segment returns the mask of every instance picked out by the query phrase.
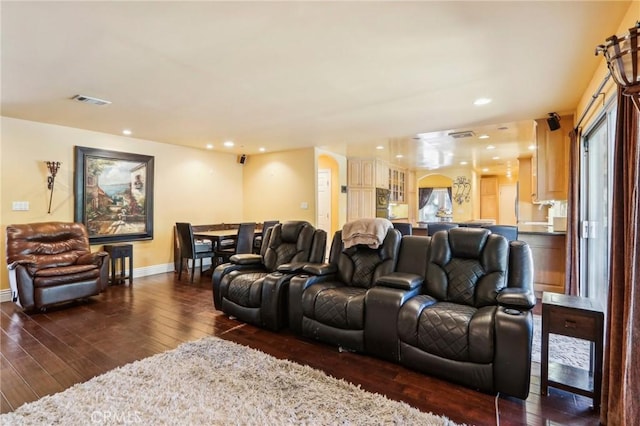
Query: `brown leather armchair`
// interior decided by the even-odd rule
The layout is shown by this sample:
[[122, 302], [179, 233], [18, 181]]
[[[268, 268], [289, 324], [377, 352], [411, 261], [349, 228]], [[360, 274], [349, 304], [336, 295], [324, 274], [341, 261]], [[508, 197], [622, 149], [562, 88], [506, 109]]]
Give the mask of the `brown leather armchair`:
[[87, 230], [84, 225], [79, 223], [51, 222], [9, 225], [6, 230], [6, 253], [13, 301], [27, 310], [42, 309], [55, 304], [96, 295], [105, 290], [108, 280], [108, 254], [102, 251], [91, 254]]

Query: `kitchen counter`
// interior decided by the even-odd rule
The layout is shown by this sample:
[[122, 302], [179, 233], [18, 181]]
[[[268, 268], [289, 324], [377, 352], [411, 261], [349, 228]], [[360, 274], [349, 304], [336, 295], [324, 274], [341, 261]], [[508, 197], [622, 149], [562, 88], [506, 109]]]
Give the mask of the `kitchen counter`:
[[533, 225], [520, 224], [518, 227], [518, 233], [525, 235], [538, 235], [561, 236], [565, 236], [567, 231], [554, 231], [553, 226], [537, 225]]

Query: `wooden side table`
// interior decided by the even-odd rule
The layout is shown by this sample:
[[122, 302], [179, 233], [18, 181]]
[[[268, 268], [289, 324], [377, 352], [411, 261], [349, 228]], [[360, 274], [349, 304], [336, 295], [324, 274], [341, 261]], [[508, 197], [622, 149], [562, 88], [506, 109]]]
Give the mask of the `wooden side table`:
[[[541, 365], [541, 394], [546, 396], [549, 386], [592, 398], [594, 409], [598, 410], [600, 406], [603, 358], [604, 313], [599, 303], [591, 299], [548, 292], [544, 292], [542, 300], [542, 342]], [[591, 366], [589, 371], [549, 361], [549, 333], [552, 333], [592, 341]]]
[[[111, 273], [110, 283], [111, 285], [123, 283], [128, 279], [129, 281], [129, 285], [132, 285], [133, 257], [133, 248], [132, 244], [113, 244], [109, 245], [104, 245], [104, 249], [110, 256], [110, 261]], [[129, 260], [129, 265], [128, 274], [125, 273], [125, 260], [128, 256]], [[116, 263], [119, 258], [120, 262], [119, 275], [116, 274]]]

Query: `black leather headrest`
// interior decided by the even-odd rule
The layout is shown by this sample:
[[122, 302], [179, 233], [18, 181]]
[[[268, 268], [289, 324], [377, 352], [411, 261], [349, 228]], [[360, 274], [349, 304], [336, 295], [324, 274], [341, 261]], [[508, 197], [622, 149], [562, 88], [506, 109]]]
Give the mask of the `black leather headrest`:
[[281, 241], [287, 243], [296, 243], [299, 235], [304, 227], [311, 225], [305, 221], [289, 221], [285, 222], [281, 225]]
[[449, 242], [451, 249], [451, 256], [459, 258], [478, 258], [486, 242], [488, 236], [491, 232], [486, 229], [470, 227], [457, 227], [449, 230]]

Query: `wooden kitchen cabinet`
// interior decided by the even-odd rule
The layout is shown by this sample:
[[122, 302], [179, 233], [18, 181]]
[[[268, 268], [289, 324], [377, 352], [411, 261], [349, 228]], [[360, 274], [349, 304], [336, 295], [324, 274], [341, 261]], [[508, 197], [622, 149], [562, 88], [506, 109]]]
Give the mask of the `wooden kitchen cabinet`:
[[375, 188], [363, 188], [349, 187], [347, 193], [347, 221], [349, 222], [361, 218], [370, 218], [375, 217], [375, 209], [376, 205], [375, 200]]
[[565, 287], [566, 251], [564, 234], [544, 233], [533, 233], [519, 232], [519, 239], [528, 243], [531, 250], [534, 266], [534, 289], [536, 296], [540, 296], [542, 292], [565, 293]]
[[498, 203], [499, 199], [498, 184], [498, 178], [495, 176], [488, 176], [480, 178], [480, 219], [498, 219]]
[[374, 160], [358, 159], [348, 159], [348, 174], [347, 179], [349, 187], [364, 187], [375, 188], [375, 164]]
[[375, 170], [376, 178], [375, 187], [380, 188], [386, 189], [390, 189], [389, 174], [389, 167], [388, 163], [380, 160], [376, 160], [375, 165]]
[[405, 203], [406, 189], [405, 191], [406, 185], [405, 179], [406, 175], [405, 170], [400, 168], [390, 167], [388, 173], [388, 177], [390, 193], [390, 202], [395, 203]]
[[573, 115], [560, 117], [560, 129], [551, 132], [545, 119], [536, 120], [536, 137], [537, 151], [534, 160], [536, 161], [535, 166], [532, 170], [532, 176], [535, 176], [532, 197], [535, 201], [550, 200], [567, 200], [569, 173], [569, 148], [570, 144], [569, 133], [573, 126]]

